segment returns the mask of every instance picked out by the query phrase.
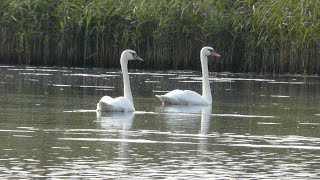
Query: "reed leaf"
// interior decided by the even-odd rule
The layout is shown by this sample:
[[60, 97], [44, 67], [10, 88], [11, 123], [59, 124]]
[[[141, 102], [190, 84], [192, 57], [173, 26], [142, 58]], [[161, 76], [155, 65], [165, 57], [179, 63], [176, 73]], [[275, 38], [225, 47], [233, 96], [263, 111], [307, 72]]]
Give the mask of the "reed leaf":
[[210, 67], [214, 71], [292, 73], [319, 73], [320, 11], [319, 0], [240, 0], [236, 1], [208, 0], [197, 1], [181, 0], [125, 0], [95, 0], [91, 1], [79, 0], [3, 0], [0, 4], [0, 63], [15, 64], [46, 65], [97, 67], [119, 67], [118, 59], [121, 51], [128, 48], [136, 49], [147, 61], [136, 66], [153, 69], [200, 69], [199, 52], [202, 46], [209, 45], [213, 46], [224, 56], [219, 60], [213, 62]]

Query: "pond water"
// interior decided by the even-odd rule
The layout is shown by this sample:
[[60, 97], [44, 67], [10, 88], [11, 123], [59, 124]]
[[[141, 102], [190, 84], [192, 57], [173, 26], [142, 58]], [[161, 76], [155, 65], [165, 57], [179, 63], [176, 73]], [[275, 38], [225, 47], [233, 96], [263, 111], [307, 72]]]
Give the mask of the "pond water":
[[105, 178], [142, 179], [159, 178], [188, 179], [204, 179], [264, 178], [273, 179], [281, 178], [300, 179], [320, 178], [320, 81], [318, 76], [283, 75], [279, 76], [251, 74], [211, 73], [210, 77], [213, 99], [212, 107], [193, 107], [163, 106], [154, 96], [175, 89], [188, 89], [201, 92], [201, 73], [194, 71], [152, 71], [130, 70], [131, 84], [136, 109], [136, 113], [119, 113], [97, 114], [95, 110], [97, 102], [104, 94], [114, 97], [122, 95], [122, 77], [119, 69], [92, 69], [36, 67], [0, 66], [0, 179], [39, 178]]

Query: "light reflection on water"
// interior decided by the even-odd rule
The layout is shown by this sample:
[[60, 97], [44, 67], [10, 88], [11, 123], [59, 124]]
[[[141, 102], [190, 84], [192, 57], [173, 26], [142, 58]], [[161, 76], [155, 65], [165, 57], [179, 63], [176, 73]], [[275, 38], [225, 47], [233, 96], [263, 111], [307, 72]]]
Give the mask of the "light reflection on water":
[[215, 178], [219, 179], [232, 178], [267, 178], [271, 179], [288, 178], [306, 179], [319, 178], [320, 159], [319, 78], [298, 76], [265, 76], [250, 74], [212, 73], [210, 79], [214, 101], [212, 107], [204, 107], [162, 106], [154, 96], [177, 88], [194, 90], [199, 92], [201, 88], [200, 73], [192, 71], [173, 71], [165, 72], [131, 71], [131, 84], [137, 112], [131, 113], [115, 113], [99, 114], [94, 110], [98, 101], [103, 95], [118, 96], [122, 94], [121, 75], [118, 70], [47, 68], [0, 66], [1, 89], [0, 120], [0, 178], [8, 179], [33, 178], [103, 178], [143, 179], [158, 178], [194, 179]]

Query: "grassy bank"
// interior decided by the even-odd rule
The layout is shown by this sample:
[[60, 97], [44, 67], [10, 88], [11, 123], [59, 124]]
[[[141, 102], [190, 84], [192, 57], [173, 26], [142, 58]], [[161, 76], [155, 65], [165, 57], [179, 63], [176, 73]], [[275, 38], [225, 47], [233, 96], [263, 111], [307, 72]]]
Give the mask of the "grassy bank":
[[199, 49], [205, 45], [213, 45], [223, 56], [222, 60], [215, 61], [210, 67], [216, 71], [230, 71], [239, 72], [250, 71], [254, 72], [297, 73], [320, 73], [320, 56], [320, 2], [316, 0], [227, 0], [205, 0], [193, 2], [188, 0], [160, 0], [156, 1], [146, 0], [121, 0], [117, 1], [109, 0], [23, 0], [3, 0], [0, 4], [0, 63], [38, 65], [118, 67], [119, 55], [123, 49], [130, 48], [134, 49], [147, 60], [142, 64], [143, 68], [168, 69], [199, 69]]

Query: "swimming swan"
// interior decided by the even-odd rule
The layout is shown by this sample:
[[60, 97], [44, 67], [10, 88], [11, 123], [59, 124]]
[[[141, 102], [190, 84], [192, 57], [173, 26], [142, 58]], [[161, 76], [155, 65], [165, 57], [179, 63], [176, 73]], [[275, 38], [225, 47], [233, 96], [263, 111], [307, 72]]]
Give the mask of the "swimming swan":
[[193, 91], [187, 90], [179, 90], [177, 89], [169, 92], [163, 95], [156, 95], [162, 102], [162, 104], [166, 105], [211, 105], [212, 103], [212, 98], [210, 86], [209, 81], [208, 65], [207, 60], [208, 60], [208, 56], [220, 57], [221, 56], [217, 53], [215, 51], [212, 47], [203, 47], [200, 52], [200, 57], [202, 69], [202, 96], [199, 94]]
[[108, 96], [103, 96], [97, 105], [97, 111], [107, 112], [122, 111], [135, 111], [132, 95], [131, 91], [127, 65], [129, 60], [138, 60], [143, 61], [143, 59], [139, 57], [135, 51], [129, 49], [122, 52], [120, 60], [121, 68], [123, 76], [124, 96], [122, 97], [118, 97], [114, 99], [112, 97]]

